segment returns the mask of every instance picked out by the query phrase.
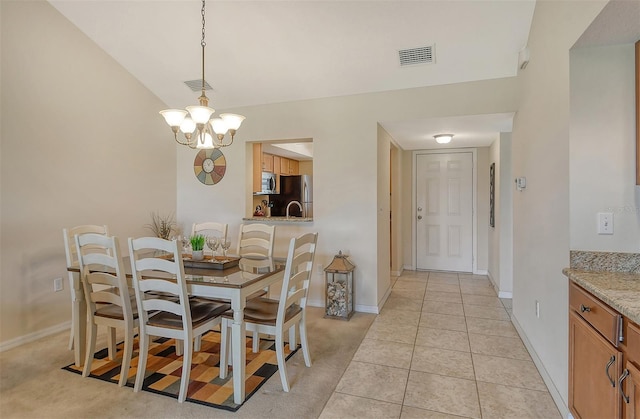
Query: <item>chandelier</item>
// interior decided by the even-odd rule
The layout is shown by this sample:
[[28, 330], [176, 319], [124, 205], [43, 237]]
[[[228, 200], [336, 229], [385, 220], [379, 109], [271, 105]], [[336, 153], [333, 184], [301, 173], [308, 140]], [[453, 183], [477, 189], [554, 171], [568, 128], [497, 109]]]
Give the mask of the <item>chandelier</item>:
[[[205, 93], [205, 0], [202, 0], [202, 36], [201, 40], [202, 56], [202, 92], [199, 98], [199, 105], [187, 106], [186, 110], [176, 109], [168, 109], [159, 112], [173, 131], [176, 142], [194, 149], [209, 149], [230, 146], [233, 142], [234, 136], [245, 117], [238, 114], [224, 113], [217, 117], [212, 117], [215, 110], [207, 105], [209, 101]], [[228, 143], [224, 141], [227, 132], [231, 135]], [[182, 132], [184, 140], [177, 133]]]

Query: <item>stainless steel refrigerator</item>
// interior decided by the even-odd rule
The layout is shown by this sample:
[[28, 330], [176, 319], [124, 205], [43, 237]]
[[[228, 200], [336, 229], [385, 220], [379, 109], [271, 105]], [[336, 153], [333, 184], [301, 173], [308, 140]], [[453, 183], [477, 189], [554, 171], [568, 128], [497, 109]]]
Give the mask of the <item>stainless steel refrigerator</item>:
[[270, 195], [270, 201], [274, 203], [271, 212], [271, 216], [285, 216], [287, 206], [293, 201], [298, 201], [303, 209], [302, 213], [299, 207], [294, 203], [289, 206], [289, 216], [313, 218], [313, 188], [312, 177], [309, 175], [293, 175], [289, 176], [283, 175], [280, 178], [280, 193], [277, 195]]

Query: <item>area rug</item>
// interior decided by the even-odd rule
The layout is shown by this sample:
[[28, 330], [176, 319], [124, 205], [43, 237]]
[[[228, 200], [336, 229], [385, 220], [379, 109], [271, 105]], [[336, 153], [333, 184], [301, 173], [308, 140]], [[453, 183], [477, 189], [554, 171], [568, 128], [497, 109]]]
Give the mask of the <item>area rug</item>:
[[[212, 330], [202, 337], [201, 352], [195, 352], [192, 361], [190, 380], [186, 401], [235, 412], [242, 406], [234, 403], [233, 394], [232, 367], [229, 367], [228, 379], [219, 379], [219, 363], [220, 333]], [[177, 399], [182, 369], [182, 356], [176, 356], [174, 339], [161, 338], [151, 343], [148, 358], [143, 390], [171, 397]], [[252, 353], [252, 340], [247, 336], [246, 365], [246, 401], [278, 370], [275, 345], [272, 340], [261, 339], [259, 353]], [[117, 346], [118, 352], [115, 360], [109, 360], [107, 348], [95, 353], [90, 376], [117, 385], [119, 381], [122, 351], [122, 342]], [[128, 374], [127, 387], [133, 387], [138, 363], [138, 338], [134, 342], [134, 354]], [[62, 368], [81, 375], [83, 369], [72, 364]], [[289, 346], [285, 344], [285, 352], [287, 361], [298, 349], [290, 351]]]

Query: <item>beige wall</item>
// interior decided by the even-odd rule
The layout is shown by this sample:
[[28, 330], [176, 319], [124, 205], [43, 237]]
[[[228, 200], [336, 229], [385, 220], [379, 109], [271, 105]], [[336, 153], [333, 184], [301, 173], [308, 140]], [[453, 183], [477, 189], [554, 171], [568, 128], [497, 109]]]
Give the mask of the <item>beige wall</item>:
[[492, 143], [489, 152], [489, 166], [495, 162], [494, 206], [495, 226], [488, 228], [488, 273], [500, 297], [511, 298], [513, 286], [513, 267], [512, 206], [514, 184], [511, 172], [511, 133], [500, 133], [500, 137]]
[[[525, 191], [514, 193], [513, 222], [514, 262], [513, 317], [515, 323], [522, 333], [544, 375], [549, 378], [548, 385], [566, 417], [568, 361], [568, 292], [567, 279], [561, 272], [569, 264], [569, 184], [569, 50], [578, 38], [604, 6], [607, 1], [576, 2], [569, 1], [538, 1], [536, 5], [528, 44], [531, 58], [527, 67], [518, 77], [522, 96], [514, 122], [512, 135], [513, 177], [524, 176], [528, 179]], [[535, 300], [540, 301], [540, 318], [535, 315]]]
[[403, 233], [402, 219], [403, 207], [411, 207], [411, 201], [404, 201], [403, 198], [405, 189], [410, 189], [410, 184], [407, 185], [402, 182], [402, 162], [403, 154], [400, 148], [396, 145], [392, 143], [391, 152], [391, 200], [392, 222], [391, 249], [391, 275], [399, 275], [402, 271], [404, 263], [403, 257], [405, 248], [411, 245], [404, 240]]
[[[112, 233], [120, 237], [122, 250], [126, 249], [126, 238], [149, 233], [144, 227], [151, 211], [175, 212], [176, 169], [175, 147], [169, 130], [156, 112], [166, 106], [47, 3], [39, 1], [1, 1], [0, 5], [2, 40], [2, 70], [1, 193], [1, 253], [0, 302], [1, 318], [0, 341], [3, 346], [69, 325], [71, 309], [61, 228], [82, 224], [108, 224]], [[56, 276], [64, 278], [64, 292], [53, 293], [53, 280]]]
[[[570, 206], [571, 214], [570, 247], [575, 250], [640, 252], [640, 202], [639, 187], [635, 185], [635, 97], [634, 93], [635, 79], [635, 44], [630, 44], [590, 48], [579, 48], [571, 50], [570, 73], [571, 92], [570, 141]], [[614, 217], [614, 235], [597, 235], [597, 212], [612, 212]]]
[[391, 182], [391, 166], [390, 162], [391, 154], [392, 138], [388, 133], [381, 125], [377, 124], [377, 142], [378, 154], [377, 161], [378, 165], [377, 170], [377, 202], [376, 206], [377, 214], [377, 284], [377, 303], [380, 307], [383, 305], [390, 291], [391, 253], [390, 218], [391, 202], [390, 198]]
[[486, 274], [488, 267], [488, 252], [489, 208], [489, 147], [479, 147], [477, 150], [477, 165], [475, 171], [477, 189], [476, 208], [477, 208], [475, 242], [475, 262], [474, 266], [475, 272]]

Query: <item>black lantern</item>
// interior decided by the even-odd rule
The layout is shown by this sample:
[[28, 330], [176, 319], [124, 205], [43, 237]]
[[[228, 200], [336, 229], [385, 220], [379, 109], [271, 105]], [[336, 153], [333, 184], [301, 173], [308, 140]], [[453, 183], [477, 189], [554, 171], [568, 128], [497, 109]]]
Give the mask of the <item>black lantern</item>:
[[332, 262], [325, 268], [326, 290], [326, 313], [325, 317], [349, 320], [354, 312], [354, 305], [353, 298], [354, 288], [353, 272], [356, 266], [350, 262], [346, 255], [339, 251], [339, 254], [335, 256]]

